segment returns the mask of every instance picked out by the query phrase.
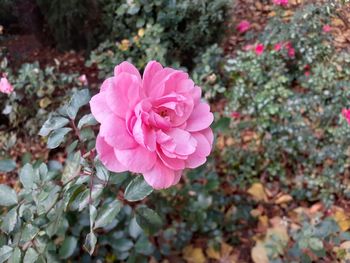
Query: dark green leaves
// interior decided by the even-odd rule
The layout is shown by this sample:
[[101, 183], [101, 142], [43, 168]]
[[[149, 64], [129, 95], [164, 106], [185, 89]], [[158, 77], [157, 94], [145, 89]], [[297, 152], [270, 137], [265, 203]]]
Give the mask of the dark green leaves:
[[122, 206], [122, 204], [120, 201], [116, 200], [115, 200], [110, 203], [105, 204], [100, 210], [98, 214], [95, 222], [94, 227], [95, 228], [105, 227], [112, 222], [113, 218], [114, 220], [116, 216], [119, 212]]
[[132, 180], [128, 185], [125, 191], [125, 195], [124, 196], [126, 200], [131, 201], [138, 201], [143, 199], [153, 192], [153, 188], [146, 183], [142, 176], [138, 176]]
[[16, 192], [11, 188], [6, 185], [0, 185], [0, 206], [11, 206], [17, 204], [18, 201]]
[[10, 258], [12, 254], [13, 248], [9, 246], [4, 246], [0, 248], [0, 263], [2, 263], [9, 259]]
[[136, 209], [136, 220], [137, 222], [145, 232], [149, 235], [151, 235], [157, 232], [162, 226], [162, 221], [159, 215], [153, 210], [149, 208], [143, 206]]
[[90, 255], [92, 255], [95, 249], [96, 243], [97, 243], [97, 239], [94, 233], [93, 232], [89, 233], [86, 237], [85, 244], [84, 242], [84, 247]]
[[84, 89], [75, 92], [72, 97], [66, 108], [67, 115], [73, 120], [74, 120], [80, 108], [86, 104], [90, 101], [90, 94], [88, 89]]
[[69, 237], [66, 237], [59, 251], [59, 255], [61, 259], [68, 259], [74, 252], [77, 246], [77, 240], [76, 238], [72, 236], [67, 236]]
[[49, 149], [53, 149], [58, 147], [62, 142], [63, 141], [66, 134], [72, 130], [71, 128], [61, 128], [54, 130], [49, 136], [47, 146]]
[[25, 164], [27, 165], [24, 165], [20, 172], [19, 177], [20, 177], [20, 181], [25, 189], [30, 189], [33, 187], [34, 181], [34, 172], [33, 167], [29, 164]]
[[13, 171], [16, 167], [16, 165], [15, 161], [8, 159], [4, 160], [0, 160], [0, 172], [9, 172]]
[[52, 131], [61, 128], [65, 126], [69, 123], [69, 119], [59, 116], [51, 116], [44, 124], [40, 130], [39, 133], [39, 135], [43, 136], [47, 136]]

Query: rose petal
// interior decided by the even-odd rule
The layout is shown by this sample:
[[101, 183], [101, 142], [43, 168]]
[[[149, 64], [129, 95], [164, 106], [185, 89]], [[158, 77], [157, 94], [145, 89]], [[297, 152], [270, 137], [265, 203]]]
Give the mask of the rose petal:
[[206, 103], [199, 103], [199, 104], [195, 106], [191, 115], [188, 119], [187, 122], [186, 130], [192, 132], [199, 131], [208, 128], [211, 124], [213, 122], [214, 118], [213, 114], [210, 112], [210, 108], [208, 104]]
[[175, 171], [167, 167], [159, 160], [158, 160], [153, 167], [153, 168], [148, 171], [143, 173], [144, 178], [147, 183], [155, 189], [164, 189], [169, 187], [173, 185], [173, 183], [180, 179], [178, 177], [178, 172], [175, 177]]
[[90, 108], [93, 115], [98, 122], [102, 123], [109, 115], [113, 114], [109, 107], [106, 107], [107, 102], [106, 97], [106, 92], [100, 92], [91, 98], [90, 103]]
[[98, 135], [96, 139], [96, 150], [102, 163], [105, 165], [108, 170], [115, 172], [122, 172], [127, 171], [127, 168], [120, 163], [116, 157], [113, 148], [105, 142], [104, 138], [102, 136]]
[[132, 172], [137, 173], [141, 173], [145, 172], [149, 170], [153, 167], [155, 163], [157, 158], [157, 154], [153, 152], [151, 152], [147, 149], [142, 146], [138, 146], [138, 147], [132, 149], [120, 150], [115, 149], [115, 152], [117, 157], [120, 162]]

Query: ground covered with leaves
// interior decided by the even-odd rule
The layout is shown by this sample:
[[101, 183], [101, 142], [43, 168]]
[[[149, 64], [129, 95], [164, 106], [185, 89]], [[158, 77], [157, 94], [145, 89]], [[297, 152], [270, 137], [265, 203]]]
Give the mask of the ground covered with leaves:
[[[150, 59], [155, 59], [167, 65], [187, 70], [194, 81], [203, 88], [203, 95], [210, 103], [215, 116], [213, 127], [215, 138], [213, 150], [208, 162], [200, 168], [186, 172], [179, 184], [167, 190], [155, 191], [145, 199], [134, 203], [125, 190], [134, 176], [127, 174], [111, 174], [101, 202], [103, 209], [110, 206], [121, 212], [105, 225], [98, 213], [94, 231], [98, 241], [94, 250], [83, 245], [89, 232], [89, 215], [87, 190], [81, 186], [65, 192], [72, 199], [62, 215], [62, 225], [56, 234], [48, 235], [57, 252], [56, 260], [76, 262], [177, 262], [201, 263], [210, 262], [347, 262], [350, 258], [350, 128], [343, 110], [350, 107], [350, 5], [340, 1], [266, 1], [238, 0], [231, 2], [220, 0], [198, 2], [183, 0], [176, 4], [165, 1], [106, 1], [97, 8], [92, 0], [84, 8], [74, 1], [23, 1], [16, 7], [6, 0], [0, 0], [4, 7], [0, 14], [0, 73], [6, 73], [15, 90], [11, 95], [0, 94], [0, 183], [13, 187], [17, 193], [28, 189], [27, 182], [19, 177], [29, 170], [37, 174], [48, 174], [48, 179], [62, 173], [62, 180], [43, 181], [40, 189], [44, 191], [39, 197], [47, 200], [45, 189], [64, 189], [67, 172], [72, 166], [76, 135], [72, 132], [55, 141], [38, 135], [44, 122], [80, 91], [87, 89], [94, 95], [104, 78], [110, 75], [115, 65], [127, 59], [142, 69]], [[47, 255], [38, 231], [19, 247], [31, 262], [46, 262], [35, 255]], [[0, 262], [8, 260], [1, 246], [9, 242], [12, 228], [8, 223], [12, 210], [1, 209]], [[98, 128], [85, 119], [81, 125], [81, 139], [91, 149]], [[144, 228], [140, 217], [147, 209], [142, 205], [149, 205], [162, 219]], [[90, 110], [86, 103], [81, 105], [74, 116], [80, 122]], [[31, 11], [24, 16], [25, 23], [16, 18], [23, 8]], [[90, 172], [82, 170], [82, 179]]]

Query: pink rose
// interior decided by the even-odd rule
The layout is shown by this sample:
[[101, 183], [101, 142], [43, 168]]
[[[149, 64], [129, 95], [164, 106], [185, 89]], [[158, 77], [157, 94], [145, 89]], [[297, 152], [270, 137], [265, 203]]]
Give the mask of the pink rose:
[[241, 33], [243, 33], [249, 30], [251, 25], [249, 21], [245, 20], [243, 20], [237, 25], [236, 29]]
[[263, 44], [257, 44], [255, 48], [255, 53], [260, 56], [261, 55], [263, 54], [265, 48]]
[[328, 25], [324, 25], [322, 29], [323, 31], [323, 32], [327, 33], [331, 31], [332, 30], [331, 26], [327, 24]]
[[277, 5], [283, 6], [287, 6], [288, 4], [288, 0], [273, 0], [273, 3]]
[[284, 42], [280, 42], [274, 45], [274, 50], [278, 52], [279, 51], [281, 50], [284, 44], [282, 43]]
[[241, 114], [239, 112], [233, 111], [232, 113], [231, 111], [231, 116], [233, 119], [237, 119], [241, 117]]
[[213, 140], [213, 132], [209, 127], [213, 120], [213, 115], [208, 104], [201, 101], [201, 88], [195, 85], [185, 72], [169, 68], [164, 68], [158, 62], [152, 61], [147, 64], [142, 77], [134, 66], [128, 62], [124, 62], [115, 67], [113, 76], [104, 81], [98, 94], [91, 98], [90, 105], [92, 113], [101, 126], [96, 143], [96, 149], [103, 164], [110, 170], [116, 172], [130, 171], [136, 173], [142, 173], [147, 183], [156, 189], [167, 188], [178, 183], [185, 168], [195, 168], [205, 163], [207, 157], [211, 151]]
[[350, 109], [343, 109], [342, 112], [343, 117], [346, 119], [349, 124], [350, 124]]
[[8, 94], [12, 93], [14, 89], [12, 85], [9, 82], [6, 76], [5, 76], [0, 79], [0, 92], [7, 94]]
[[292, 47], [291, 46], [288, 50], [288, 55], [290, 58], [294, 58], [295, 56], [295, 49]]
[[85, 74], [81, 75], [78, 79], [81, 84], [85, 86], [89, 85], [88, 84], [88, 82], [87, 78]]

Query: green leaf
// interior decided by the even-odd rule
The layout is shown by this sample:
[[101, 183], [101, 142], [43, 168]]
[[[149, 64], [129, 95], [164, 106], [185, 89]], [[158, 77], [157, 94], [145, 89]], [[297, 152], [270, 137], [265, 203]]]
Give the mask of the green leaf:
[[314, 237], [310, 238], [308, 243], [309, 243], [310, 248], [315, 251], [318, 251], [323, 249], [323, 244], [322, 240], [321, 240], [317, 238]]
[[100, 180], [105, 181], [105, 182], [109, 180], [109, 171], [98, 161], [96, 162], [95, 163], [96, 175]]
[[13, 252], [11, 257], [10, 258], [8, 262], [11, 263], [18, 263], [22, 262], [21, 259], [22, 255], [21, 250], [17, 247], [16, 247]]
[[13, 249], [12, 247], [5, 245], [0, 248], [0, 263], [2, 263], [9, 259], [11, 257]]
[[4, 232], [8, 234], [13, 231], [17, 222], [17, 207], [14, 207], [9, 211], [3, 219], [1, 226], [1, 230]]
[[8, 159], [4, 160], [0, 160], [0, 172], [9, 172], [13, 171], [16, 167], [16, 162], [12, 160]]
[[143, 176], [138, 176], [132, 180], [128, 185], [126, 188], [124, 196], [126, 200], [131, 201], [138, 201], [143, 199], [153, 192], [153, 188], [147, 184], [145, 180], [144, 181]]
[[[92, 193], [91, 194], [91, 198], [93, 202], [102, 194], [104, 187], [104, 186], [100, 184], [97, 184], [93, 185]], [[86, 191], [85, 194], [81, 197], [79, 205], [79, 211], [81, 211], [89, 204], [90, 198], [90, 194], [88, 190], [86, 194]]]
[[37, 261], [39, 255], [34, 249], [30, 247], [26, 252], [24, 258], [23, 262], [28, 263], [32, 263], [36, 262], [36, 259]]
[[230, 126], [231, 119], [227, 117], [223, 117], [221, 118], [213, 124], [213, 128], [215, 131], [219, 131], [223, 132], [229, 129], [229, 124]]
[[97, 216], [97, 210], [95, 206], [91, 205], [89, 207], [89, 211], [90, 225], [91, 230], [93, 226]]
[[1, 184], [0, 187], [0, 206], [10, 206], [14, 205], [18, 203], [17, 195], [15, 191], [11, 188], [6, 185]]
[[129, 234], [132, 238], [136, 239], [141, 235], [143, 231], [136, 221], [136, 219], [137, 218], [133, 217], [130, 222], [129, 227]]
[[57, 148], [62, 142], [63, 141], [66, 134], [72, 130], [71, 128], [60, 128], [55, 130], [49, 135], [47, 143], [47, 147], [50, 149], [52, 149]]
[[98, 123], [92, 114], [88, 114], [86, 115], [85, 115], [79, 120], [77, 128], [79, 129], [83, 128], [82, 127], [95, 125], [98, 124]]
[[66, 160], [66, 164], [63, 171], [62, 176], [62, 180], [64, 184], [79, 174], [81, 167], [80, 163], [81, 159], [81, 155], [80, 151], [78, 151], [68, 159]]
[[77, 246], [77, 240], [76, 238], [72, 236], [67, 236], [69, 237], [66, 237], [59, 251], [59, 255], [61, 259], [66, 259], [70, 257], [74, 252]]
[[147, 255], [151, 255], [153, 252], [155, 248], [145, 235], [142, 235], [138, 240], [135, 245], [135, 248], [136, 252], [142, 254]]
[[39, 132], [39, 135], [42, 136], [46, 136], [52, 131], [63, 127], [69, 123], [69, 119], [59, 116], [51, 116], [43, 125]]
[[122, 203], [120, 201], [116, 200], [113, 201], [103, 206], [98, 215], [96, 219], [94, 227], [95, 229], [97, 228], [104, 227], [111, 223], [116, 216], [120, 211], [122, 207]]
[[157, 232], [162, 226], [162, 221], [159, 215], [153, 210], [149, 208], [142, 206], [143, 207], [138, 207], [136, 210], [136, 220], [139, 225], [147, 234], [151, 235]]
[[34, 170], [32, 166], [33, 165], [26, 163], [21, 170], [19, 175], [20, 179], [20, 181], [25, 189], [31, 189], [33, 188], [34, 180]]
[[24, 228], [22, 232], [22, 237], [20, 241], [20, 244], [25, 244], [25, 243], [30, 241], [38, 234], [39, 230], [40, 229], [35, 226], [34, 226], [31, 224], [27, 224]]
[[90, 94], [88, 89], [84, 89], [78, 91], [73, 94], [72, 98], [69, 103], [66, 109], [66, 111], [69, 117], [73, 120], [74, 120], [80, 108], [86, 104], [90, 101]]
[[95, 249], [96, 243], [97, 243], [97, 239], [94, 233], [93, 232], [89, 233], [86, 237], [85, 244], [84, 242], [84, 247], [90, 255], [92, 255]]

